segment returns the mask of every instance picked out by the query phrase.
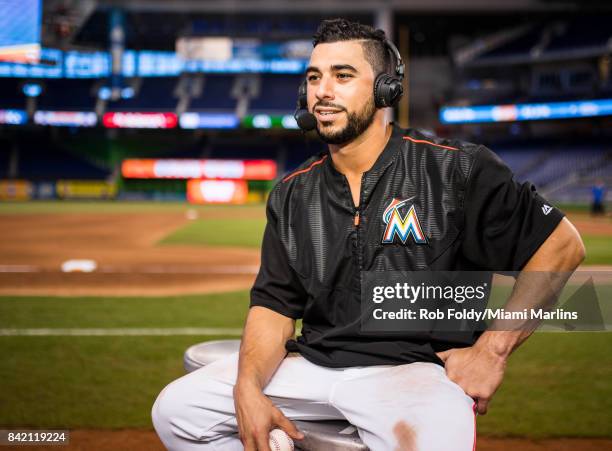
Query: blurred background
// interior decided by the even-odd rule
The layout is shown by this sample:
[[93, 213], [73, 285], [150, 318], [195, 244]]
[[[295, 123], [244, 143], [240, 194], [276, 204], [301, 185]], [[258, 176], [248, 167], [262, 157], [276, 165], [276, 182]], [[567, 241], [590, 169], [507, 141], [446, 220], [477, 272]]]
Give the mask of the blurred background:
[[[399, 49], [406, 65], [405, 95], [392, 115], [401, 126], [487, 145], [511, 167], [518, 181], [532, 181], [543, 195], [565, 211], [584, 237], [588, 256], [582, 268], [612, 275], [612, 220], [607, 208], [607, 188], [612, 182], [612, 5], [609, 1], [579, 0], [298, 0], [289, 2], [277, 0], [0, 0], [0, 381], [0, 427], [67, 428], [73, 431], [72, 449], [160, 449], [149, 420], [149, 408], [164, 385], [184, 373], [180, 360], [186, 347], [199, 341], [239, 337], [248, 306], [248, 290], [257, 274], [266, 196], [277, 180], [324, 147], [314, 134], [302, 134], [293, 118], [297, 93], [312, 47], [312, 37], [322, 19], [342, 17], [383, 28]], [[612, 388], [611, 333], [536, 334], [512, 359], [506, 380], [487, 416], [479, 419], [480, 449], [612, 449]], [[612, 299], [612, 284], [601, 288], [600, 301]]]
[[[292, 118], [297, 92], [311, 49], [311, 37], [321, 19], [340, 16], [383, 28], [397, 44], [407, 65], [406, 94], [394, 115], [399, 124], [488, 145], [505, 159], [520, 180], [531, 180], [549, 199], [566, 203], [589, 203], [594, 183], [609, 183], [612, 172], [609, 147], [612, 101], [610, 4], [596, 1], [420, 1], [292, 2], [132, 1], [2, 0], [0, 79], [0, 199], [88, 198], [211, 201], [197, 194], [207, 185], [186, 182], [190, 179], [236, 178], [230, 166], [218, 165], [214, 177], [197, 169], [199, 159], [268, 160], [277, 163], [246, 179], [248, 192], [233, 185], [236, 196], [230, 196], [232, 183], [208, 188], [205, 192], [224, 190], [226, 200], [236, 203], [260, 201], [273, 180], [323, 148], [317, 140], [304, 139]], [[177, 166], [164, 166], [168, 159], [190, 159]], [[158, 161], [136, 162], [122, 166], [129, 159], [154, 159]]]

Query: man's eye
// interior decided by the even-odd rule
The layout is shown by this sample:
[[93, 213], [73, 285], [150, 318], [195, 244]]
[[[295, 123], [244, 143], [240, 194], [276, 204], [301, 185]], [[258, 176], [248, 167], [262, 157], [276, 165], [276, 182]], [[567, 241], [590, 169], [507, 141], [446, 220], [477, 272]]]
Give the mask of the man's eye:
[[316, 75], [309, 75], [307, 78], [308, 81], [314, 81], [318, 79], [318, 76]]
[[351, 78], [352, 76], [351, 74], [345, 73], [340, 73], [336, 76], [338, 76], [338, 78], [344, 79]]

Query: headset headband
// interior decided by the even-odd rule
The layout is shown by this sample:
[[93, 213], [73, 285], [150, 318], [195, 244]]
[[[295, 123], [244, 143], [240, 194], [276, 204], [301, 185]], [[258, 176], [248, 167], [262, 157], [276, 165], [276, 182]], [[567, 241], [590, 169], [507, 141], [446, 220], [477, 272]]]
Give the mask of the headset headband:
[[400, 81], [402, 80], [404, 76], [405, 67], [400, 53], [396, 46], [389, 39], [385, 38], [384, 45], [389, 49], [395, 58], [395, 65], [394, 69], [395, 73]]

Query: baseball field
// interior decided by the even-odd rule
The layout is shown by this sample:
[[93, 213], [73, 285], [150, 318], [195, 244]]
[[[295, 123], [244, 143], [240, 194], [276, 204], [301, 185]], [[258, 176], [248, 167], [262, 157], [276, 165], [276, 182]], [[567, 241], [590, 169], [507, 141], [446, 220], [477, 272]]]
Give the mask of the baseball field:
[[[248, 292], [259, 265], [259, 246], [265, 222], [264, 205], [246, 206], [193, 207], [183, 203], [55, 202], [0, 203], [0, 429], [23, 428], [59, 428], [71, 430], [70, 450], [163, 450], [151, 426], [150, 408], [160, 390], [169, 382], [183, 374], [182, 355], [187, 346], [201, 341], [239, 337], [248, 306]], [[612, 332], [536, 333], [510, 359], [507, 375], [486, 416], [478, 418], [479, 450], [612, 450]], [[583, 236], [588, 255], [583, 268], [612, 269], [612, 217], [592, 218], [580, 210], [565, 210]], [[93, 260], [97, 268], [92, 272], [61, 272], [62, 263], [72, 260]], [[46, 449], [40, 446], [14, 449]], [[610, 302], [609, 295], [599, 301]]]

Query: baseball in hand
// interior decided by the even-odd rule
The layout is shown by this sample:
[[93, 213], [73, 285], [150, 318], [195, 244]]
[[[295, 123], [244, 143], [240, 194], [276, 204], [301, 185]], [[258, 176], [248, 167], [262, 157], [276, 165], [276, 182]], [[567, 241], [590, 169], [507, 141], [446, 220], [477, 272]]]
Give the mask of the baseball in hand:
[[269, 446], [272, 451], [294, 451], [294, 444], [292, 439], [282, 430], [277, 428], [270, 431], [269, 438]]

